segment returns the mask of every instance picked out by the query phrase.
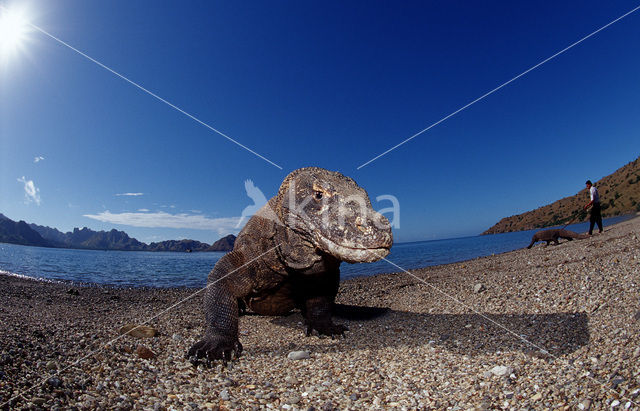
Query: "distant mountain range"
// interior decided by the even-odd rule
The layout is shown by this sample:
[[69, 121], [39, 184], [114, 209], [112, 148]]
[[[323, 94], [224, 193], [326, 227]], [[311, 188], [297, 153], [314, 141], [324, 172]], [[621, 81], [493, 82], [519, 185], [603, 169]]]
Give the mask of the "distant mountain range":
[[[581, 222], [588, 218], [588, 211], [581, 211], [583, 206], [589, 202], [589, 195], [586, 188], [576, 194], [559, 200], [553, 203], [528, 212], [504, 218], [481, 234], [490, 234], [526, 230], [568, 224], [576, 212], [580, 212], [574, 222]], [[640, 211], [640, 157], [611, 174], [594, 183], [599, 192], [603, 217], [610, 217]]]
[[22, 221], [16, 222], [0, 213], [0, 242], [24, 245], [64, 248], [133, 251], [165, 251], [180, 252], [213, 251], [232, 251], [236, 236], [230, 235], [222, 238], [211, 245], [194, 240], [169, 240], [161, 242], [154, 242], [147, 244], [130, 237], [126, 232], [113, 229], [109, 231], [94, 231], [85, 227], [81, 229], [76, 228], [71, 232], [64, 233], [55, 228], [26, 223]]

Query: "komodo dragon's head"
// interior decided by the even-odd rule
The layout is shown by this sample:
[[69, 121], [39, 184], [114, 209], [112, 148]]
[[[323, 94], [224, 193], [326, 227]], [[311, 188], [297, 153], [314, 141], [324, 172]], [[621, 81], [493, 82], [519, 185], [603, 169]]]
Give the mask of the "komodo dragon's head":
[[366, 191], [356, 184], [354, 180], [339, 173], [315, 167], [297, 169], [286, 177], [279, 190], [276, 200], [278, 217], [286, 226], [302, 237], [318, 251], [328, 254], [340, 260], [352, 263], [376, 261], [388, 255], [393, 242], [390, 223], [385, 217], [373, 209]]

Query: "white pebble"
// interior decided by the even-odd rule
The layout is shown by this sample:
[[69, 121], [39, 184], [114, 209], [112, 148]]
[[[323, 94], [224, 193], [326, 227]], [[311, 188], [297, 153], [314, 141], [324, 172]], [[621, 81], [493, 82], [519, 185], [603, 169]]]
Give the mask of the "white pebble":
[[287, 358], [291, 360], [297, 360], [306, 359], [310, 358], [310, 353], [307, 351], [293, 351], [288, 354]]

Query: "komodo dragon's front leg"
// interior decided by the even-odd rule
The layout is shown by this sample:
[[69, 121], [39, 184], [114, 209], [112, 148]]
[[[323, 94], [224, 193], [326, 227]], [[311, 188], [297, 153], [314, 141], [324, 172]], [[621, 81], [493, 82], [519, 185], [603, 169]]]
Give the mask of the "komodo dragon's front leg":
[[232, 251], [221, 258], [210, 273], [207, 282], [207, 288], [205, 292], [205, 306], [206, 328], [204, 337], [189, 349], [187, 356], [195, 362], [202, 358], [209, 360], [221, 359], [226, 361], [230, 360], [233, 353], [239, 358], [243, 348], [239, 341], [238, 324], [238, 299], [248, 294], [252, 288], [253, 280], [249, 266], [244, 266], [245, 262], [241, 253]]
[[305, 277], [302, 281], [293, 280], [300, 309], [305, 320], [307, 337], [315, 330], [320, 335], [327, 335], [333, 337], [336, 335], [344, 335], [344, 332], [348, 330], [347, 326], [333, 323], [332, 316], [335, 300], [339, 286], [339, 270], [323, 273], [319, 275]]

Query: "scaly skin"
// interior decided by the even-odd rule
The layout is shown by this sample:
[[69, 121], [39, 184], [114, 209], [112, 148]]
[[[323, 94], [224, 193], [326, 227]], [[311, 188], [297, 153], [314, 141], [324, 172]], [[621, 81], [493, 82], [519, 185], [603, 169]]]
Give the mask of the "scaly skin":
[[285, 178], [276, 196], [251, 218], [236, 239], [233, 251], [221, 258], [209, 275], [205, 297], [206, 330], [203, 338], [191, 347], [187, 354], [196, 363], [199, 359], [228, 361], [234, 353], [238, 357], [242, 350], [238, 335], [238, 318], [239, 304], [261, 315], [283, 315], [296, 308], [300, 309], [305, 320], [307, 336], [315, 331], [320, 335], [343, 335], [347, 327], [333, 323], [331, 316], [339, 285], [339, 267], [341, 262], [372, 262], [386, 256], [393, 242], [390, 225], [386, 218], [373, 210], [366, 192], [351, 179], [339, 173], [313, 167], [295, 170]]
[[561, 238], [571, 241], [574, 239], [581, 239], [588, 238], [588, 235], [580, 234], [574, 232], [569, 230], [561, 229], [550, 229], [537, 232], [533, 235], [531, 242], [527, 248], [530, 249], [536, 242], [541, 241], [547, 241], [547, 246], [553, 241], [557, 246], [559, 243], [558, 239]]

